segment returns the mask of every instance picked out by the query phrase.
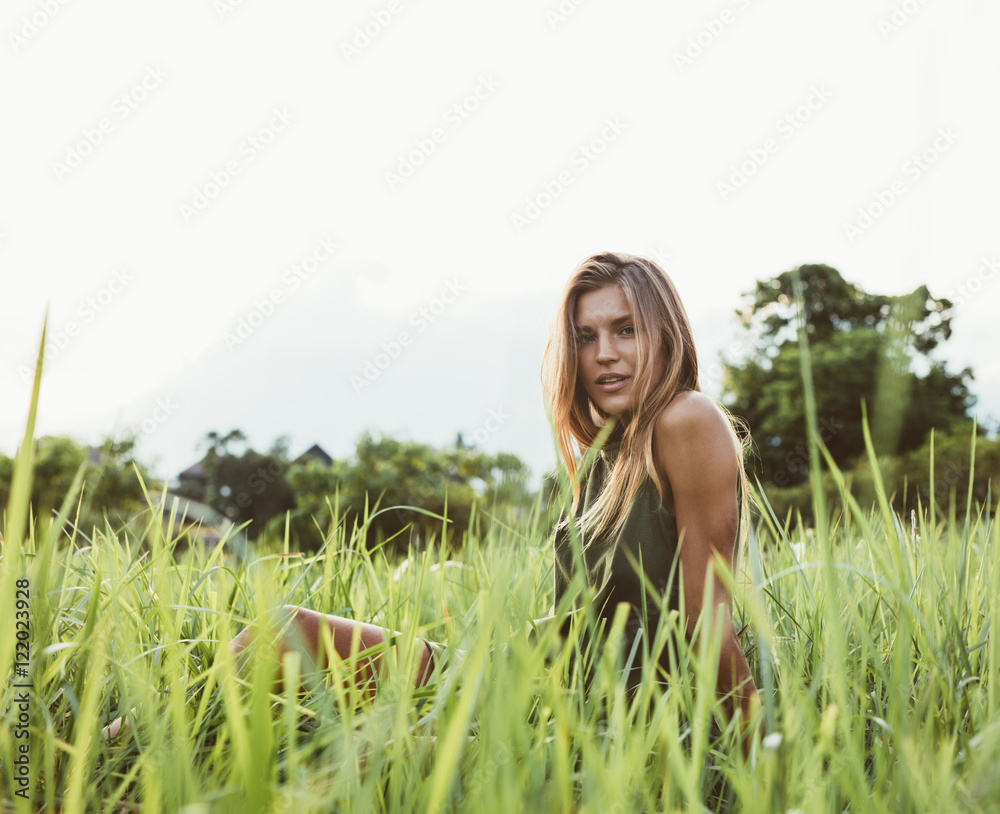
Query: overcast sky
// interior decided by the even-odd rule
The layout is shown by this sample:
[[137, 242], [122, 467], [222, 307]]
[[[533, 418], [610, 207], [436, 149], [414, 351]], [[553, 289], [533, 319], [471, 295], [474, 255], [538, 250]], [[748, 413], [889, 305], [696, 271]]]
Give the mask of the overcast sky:
[[458, 430], [490, 452], [511, 451], [530, 463], [536, 479], [557, 460], [541, 400], [539, 371], [548, 325], [565, 281], [580, 259], [608, 249], [652, 256], [672, 275], [693, 321], [707, 392], [719, 393], [718, 353], [740, 333], [732, 313], [753, 283], [804, 263], [826, 262], [869, 291], [898, 295], [921, 284], [958, 302], [953, 338], [941, 352], [953, 369], [973, 366], [980, 421], [1000, 418], [996, 315], [1000, 299], [1000, 158], [998, 8], [985, 0], [807, 3], [796, 0], [465, 2], [442, 0], [363, 2], [188, 0], [170, 2], [7, 0], [0, 15], [0, 139], [0, 451], [13, 454], [23, 434], [45, 308], [50, 332], [36, 434], [68, 434], [90, 444], [135, 428], [144, 433], [139, 454], [160, 476], [173, 475], [198, 459], [197, 442], [209, 430], [243, 429], [260, 450], [287, 433], [295, 453], [318, 441], [334, 457], [348, 456], [365, 428], [436, 445], [451, 444]]

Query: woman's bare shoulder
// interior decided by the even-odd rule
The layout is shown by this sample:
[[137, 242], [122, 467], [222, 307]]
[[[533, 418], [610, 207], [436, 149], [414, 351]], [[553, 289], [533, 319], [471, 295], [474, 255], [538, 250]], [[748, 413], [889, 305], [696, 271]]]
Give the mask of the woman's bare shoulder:
[[698, 391], [685, 391], [675, 395], [673, 399], [665, 406], [656, 419], [656, 433], [666, 440], [679, 436], [688, 437], [691, 432], [701, 432], [729, 434], [729, 423], [719, 406], [710, 396]]
[[689, 391], [677, 395], [657, 417], [654, 432], [655, 461], [670, 489], [665, 490], [664, 507], [677, 518], [679, 528], [686, 528], [699, 539], [712, 539], [716, 548], [733, 539], [737, 521], [737, 509], [732, 497], [737, 487], [739, 475], [738, 442], [727, 417], [715, 401], [703, 393]]
[[669, 482], [672, 475], [694, 476], [696, 470], [715, 477], [728, 477], [737, 468], [739, 452], [736, 439], [728, 419], [716, 402], [703, 392], [687, 391], [676, 395], [657, 417], [654, 429], [654, 436], [657, 465]]

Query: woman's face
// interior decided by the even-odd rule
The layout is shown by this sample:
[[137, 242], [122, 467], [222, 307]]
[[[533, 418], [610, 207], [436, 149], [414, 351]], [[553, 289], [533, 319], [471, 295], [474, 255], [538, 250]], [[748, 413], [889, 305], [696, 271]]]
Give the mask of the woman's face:
[[637, 339], [631, 311], [619, 284], [610, 284], [599, 289], [583, 293], [578, 297], [575, 313], [577, 329], [578, 375], [582, 385], [593, 402], [607, 414], [616, 416], [626, 424], [635, 405], [630, 404], [637, 362]]

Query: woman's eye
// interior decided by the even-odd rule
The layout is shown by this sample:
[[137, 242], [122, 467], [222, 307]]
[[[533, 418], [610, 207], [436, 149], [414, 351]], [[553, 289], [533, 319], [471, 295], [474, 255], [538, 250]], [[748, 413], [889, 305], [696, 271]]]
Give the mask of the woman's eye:
[[629, 325], [622, 328], [623, 331], [627, 331], [631, 332], [627, 335], [631, 336], [634, 335], [634, 330], [635, 332], [634, 326]]
[[577, 337], [577, 344], [584, 344], [590, 341], [593, 338], [589, 335], [579, 334]]

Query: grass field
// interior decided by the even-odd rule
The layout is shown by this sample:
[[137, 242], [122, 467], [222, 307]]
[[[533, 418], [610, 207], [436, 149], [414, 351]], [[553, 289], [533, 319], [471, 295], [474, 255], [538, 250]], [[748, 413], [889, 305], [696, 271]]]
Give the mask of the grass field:
[[[702, 648], [680, 647], [677, 670], [667, 686], [647, 682], [631, 704], [614, 679], [614, 647], [604, 650], [594, 691], [585, 697], [568, 661], [573, 639], [560, 647], [547, 632], [536, 642], [524, 633], [530, 620], [547, 613], [553, 594], [549, 530], [537, 514], [468, 541], [458, 556], [467, 568], [434, 568], [434, 554], [417, 554], [397, 581], [397, 564], [382, 552], [355, 551], [356, 530], [341, 524], [318, 555], [299, 556], [276, 541], [243, 563], [227, 559], [222, 545], [211, 551], [180, 549], [168, 519], [150, 515], [142, 529], [73, 529], [79, 482], [56, 520], [28, 517], [32, 444], [23, 444], [3, 529], [0, 637], [0, 800], [11, 811], [467, 812], [652, 811], [835, 812], [1000, 811], [1000, 650], [990, 645], [990, 627], [1000, 611], [1000, 534], [997, 521], [953, 493], [909, 518], [892, 514], [881, 483], [874, 506], [859, 506], [846, 492], [838, 505], [819, 506], [817, 529], [791, 539], [765, 510], [754, 526], [735, 586], [737, 626], [763, 699], [767, 735], [745, 759], [734, 729], [719, 723], [710, 635]], [[315, 683], [301, 695], [272, 684], [274, 660], [264, 648], [247, 672], [237, 672], [224, 645], [252, 618], [286, 602], [367, 620], [464, 649], [468, 655], [418, 692], [409, 687], [406, 669], [390, 670], [373, 703], [342, 687], [336, 667], [333, 683]], [[100, 730], [115, 714], [137, 707], [136, 727], [107, 744]], [[26, 665], [17, 620], [28, 620]], [[305, 665], [289, 660], [289, 689]], [[663, 647], [672, 618], [659, 631], [652, 648]], [[25, 438], [33, 436], [35, 399]]]

